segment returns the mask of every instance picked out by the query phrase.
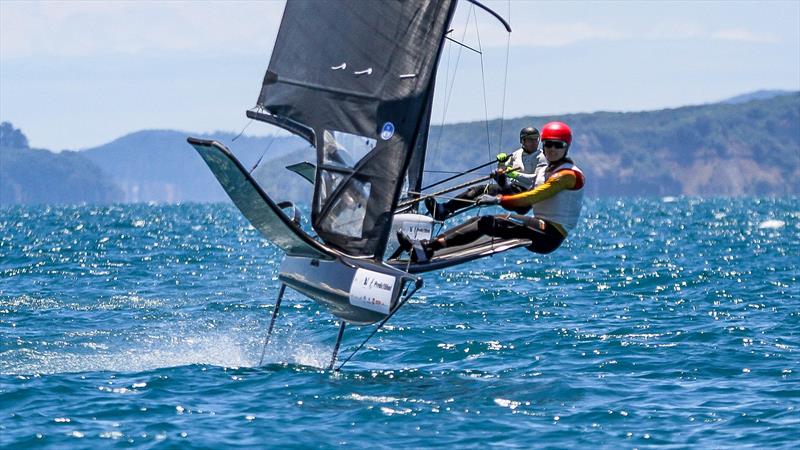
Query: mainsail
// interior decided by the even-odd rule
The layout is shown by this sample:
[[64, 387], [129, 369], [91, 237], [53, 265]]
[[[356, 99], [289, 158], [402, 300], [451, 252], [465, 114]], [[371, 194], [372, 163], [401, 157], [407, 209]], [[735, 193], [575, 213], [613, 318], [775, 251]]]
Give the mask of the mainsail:
[[325, 243], [349, 255], [381, 258], [384, 252], [394, 210], [404, 183], [409, 190], [419, 190], [437, 62], [455, 6], [455, 0], [403, 1], [399, 0], [377, 1], [348, 0], [343, 2], [300, 0], [287, 3], [256, 109], [249, 112], [248, 116], [278, 124], [303, 136], [317, 148], [317, 169], [312, 207], [312, 226]]

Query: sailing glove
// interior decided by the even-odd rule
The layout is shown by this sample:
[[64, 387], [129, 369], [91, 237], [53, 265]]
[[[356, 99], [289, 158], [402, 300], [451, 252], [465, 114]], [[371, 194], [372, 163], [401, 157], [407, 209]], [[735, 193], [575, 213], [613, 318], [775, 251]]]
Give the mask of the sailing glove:
[[501, 163], [506, 161], [509, 157], [510, 156], [505, 153], [498, 153], [496, 157], [497, 161]]
[[494, 195], [484, 194], [479, 196], [476, 201], [476, 205], [495, 205], [500, 204], [501, 200], [501, 195]]

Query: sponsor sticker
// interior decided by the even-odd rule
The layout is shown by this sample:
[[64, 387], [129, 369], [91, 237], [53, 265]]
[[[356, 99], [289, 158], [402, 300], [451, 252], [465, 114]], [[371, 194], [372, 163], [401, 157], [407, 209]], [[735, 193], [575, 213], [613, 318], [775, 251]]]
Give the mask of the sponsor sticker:
[[417, 222], [409, 221], [402, 223], [402, 230], [404, 234], [414, 240], [431, 239], [432, 233], [432, 224], [424, 222]]
[[350, 287], [349, 296], [349, 303], [355, 306], [385, 314], [390, 312], [393, 291], [396, 280], [397, 279], [393, 276], [360, 268], [357, 270]]
[[395, 127], [392, 122], [387, 122], [383, 124], [380, 135], [381, 139], [385, 140], [389, 140], [394, 134], [395, 130]]

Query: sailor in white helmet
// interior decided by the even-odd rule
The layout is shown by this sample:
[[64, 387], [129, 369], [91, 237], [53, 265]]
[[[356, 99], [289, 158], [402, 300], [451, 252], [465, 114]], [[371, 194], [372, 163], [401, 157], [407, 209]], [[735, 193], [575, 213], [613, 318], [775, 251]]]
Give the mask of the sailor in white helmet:
[[[534, 127], [525, 127], [520, 132], [520, 141], [521, 147], [511, 154], [501, 153], [497, 155], [498, 167], [493, 173], [495, 183], [483, 184], [471, 187], [445, 203], [437, 203], [433, 197], [426, 198], [425, 205], [429, 213], [435, 220], [444, 220], [460, 210], [474, 205], [477, 198], [482, 195], [514, 194], [530, 190], [534, 186], [537, 169], [544, 167], [548, 164], [539, 148], [540, 132]], [[530, 209], [530, 205], [522, 205], [511, 209], [520, 214], [526, 214]]]
[[397, 233], [401, 245], [411, 253], [412, 260], [423, 262], [430, 259], [437, 250], [448, 247], [461, 246], [472, 242], [483, 236], [530, 239], [532, 243], [526, 249], [541, 254], [550, 253], [559, 247], [572, 229], [577, 225], [581, 209], [585, 179], [582, 172], [567, 155], [572, 139], [572, 132], [564, 122], [550, 122], [544, 126], [541, 133], [543, 152], [548, 162], [547, 166], [537, 172], [536, 188], [528, 191], [510, 195], [481, 195], [476, 202], [482, 205], [500, 205], [508, 209], [526, 206], [532, 207], [533, 215], [509, 214], [478, 216], [428, 241], [411, 242], [403, 233]]

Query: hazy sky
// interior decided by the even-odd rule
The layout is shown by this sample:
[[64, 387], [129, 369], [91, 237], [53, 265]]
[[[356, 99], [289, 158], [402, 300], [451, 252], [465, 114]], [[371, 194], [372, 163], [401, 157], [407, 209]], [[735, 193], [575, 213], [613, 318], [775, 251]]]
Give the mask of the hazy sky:
[[[489, 118], [599, 111], [634, 111], [712, 102], [759, 89], [800, 90], [800, 1], [655, 2], [569, 2], [485, 1], [510, 21], [514, 30], [510, 39], [506, 100], [503, 106], [507, 34], [494, 19], [462, 2], [453, 23], [453, 36], [483, 50], [486, 97], [484, 102], [480, 55], [448, 45], [441, 60], [434, 124], [467, 121]], [[93, 147], [139, 129], [177, 129], [189, 132], [238, 131], [248, 123], [243, 111], [254, 106], [283, 9], [283, 1], [244, 2], [189, 1], [181, 2], [68, 1], [48, 2], [0, 0], [0, 119], [23, 129], [33, 146], [57, 150]], [[248, 134], [269, 134], [276, 130], [264, 124], [252, 124]]]

